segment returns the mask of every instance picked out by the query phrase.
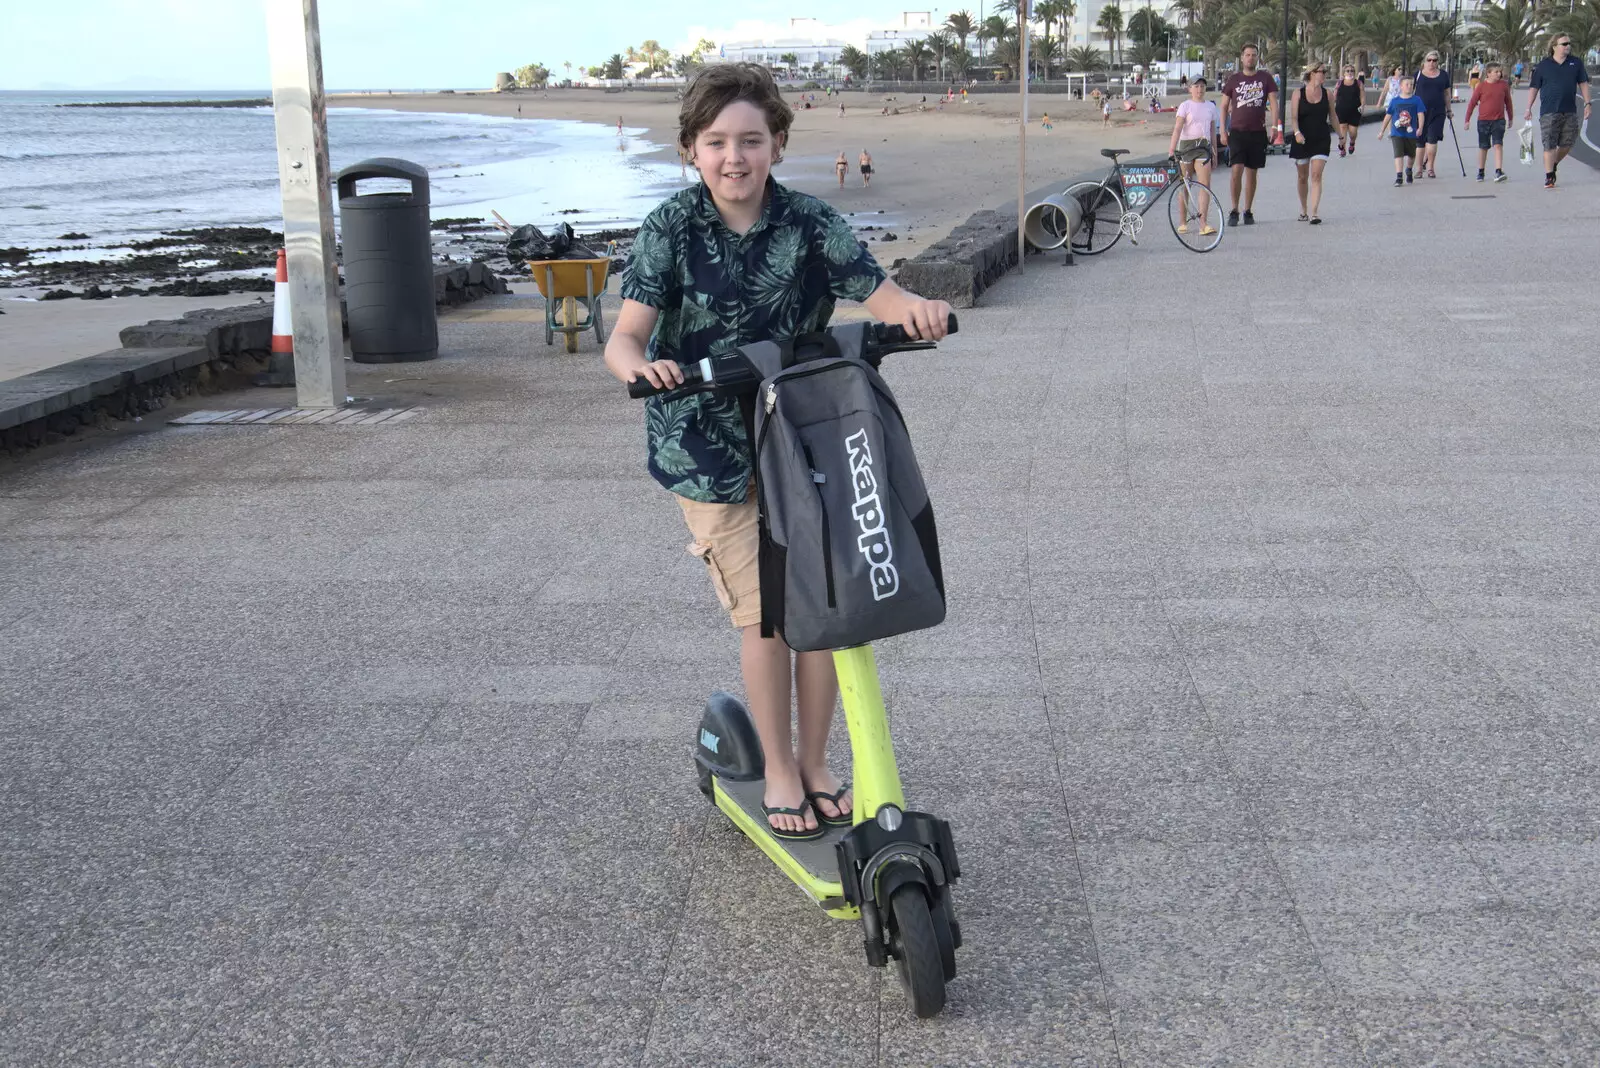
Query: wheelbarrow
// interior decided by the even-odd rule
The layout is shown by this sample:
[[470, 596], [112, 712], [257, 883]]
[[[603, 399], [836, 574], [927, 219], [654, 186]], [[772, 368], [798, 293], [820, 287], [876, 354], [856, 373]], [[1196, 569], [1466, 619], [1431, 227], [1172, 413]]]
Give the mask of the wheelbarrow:
[[[566, 353], [577, 352], [579, 335], [592, 327], [599, 342], [605, 343], [601, 301], [607, 282], [612, 246], [608, 244], [606, 256], [602, 258], [528, 261], [534, 279], [545, 300], [545, 337], [547, 345], [553, 344], [556, 332], [564, 334]], [[581, 302], [586, 315], [580, 321], [577, 308]]]

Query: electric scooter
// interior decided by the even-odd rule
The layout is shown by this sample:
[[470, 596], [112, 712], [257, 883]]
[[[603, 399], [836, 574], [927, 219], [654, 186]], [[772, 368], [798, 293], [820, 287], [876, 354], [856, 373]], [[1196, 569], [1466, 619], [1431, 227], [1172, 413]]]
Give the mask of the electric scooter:
[[[695, 738], [694, 762], [701, 791], [830, 917], [860, 920], [868, 964], [883, 968], [893, 958], [917, 1017], [933, 1017], [945, 1006], [945, 984], [957, 975], [955, 951], [963, 942], [950, 890], [961, 873], [948, 822], [931, 814], [908, 810], [893, 750], [873, 651], [867, 644], [832, 652], [853, 755], [853, 826], [821, 825], [821, 836], [797, 841], [773, 834], [764, 809], [764, 757], [755, 725], [744, 703], [728, 692], [714, 692], [708, 701]], [[876, 368], [888, 353], [934, 348], [934, 343], [911, 339], [900, 325], [855, 322], [784, 342], [759, 342], [683, 367], [684, 385], [661, 391], [642, 378], [628, 385], [630, 396], [679, 395], [690, 392], [719, 392], [741, 399], [750, 432], [757, 386], [764, 377], [808, 359], [844, 354], [858, 357]], [[947, 332], [956, 333], [957, 322], [951, 315]]]

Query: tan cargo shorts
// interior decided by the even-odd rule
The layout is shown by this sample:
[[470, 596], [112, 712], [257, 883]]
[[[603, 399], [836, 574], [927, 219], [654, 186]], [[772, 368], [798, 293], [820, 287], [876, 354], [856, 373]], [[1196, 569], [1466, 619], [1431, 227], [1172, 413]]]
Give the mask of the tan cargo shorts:
[[740, 628], [759, 624], [761, 617], [758, 559], [759, 541], [757, 507], [753, 498], [741, 504], [720, 504], [695, 501], [679, 496], [677, 500], [693, 539], [686, 551], [704, 562], [719, 602], [729, 612], [733, 626]]

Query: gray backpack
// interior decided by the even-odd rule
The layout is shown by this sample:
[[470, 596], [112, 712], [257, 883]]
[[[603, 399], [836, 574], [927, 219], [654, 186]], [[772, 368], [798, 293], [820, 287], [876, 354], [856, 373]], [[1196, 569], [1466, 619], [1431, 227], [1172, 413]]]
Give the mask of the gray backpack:
[[760, 576], [763, 637], [776, 632], [796, 651], [844, 648], [936, 625], [945, 618], [945, 595], [933, 512], [901, 413], [887, 385], [869, 364], [848, 354], [798, 362], [763, 379], [756, 400], [755, 458], [761, 527]]

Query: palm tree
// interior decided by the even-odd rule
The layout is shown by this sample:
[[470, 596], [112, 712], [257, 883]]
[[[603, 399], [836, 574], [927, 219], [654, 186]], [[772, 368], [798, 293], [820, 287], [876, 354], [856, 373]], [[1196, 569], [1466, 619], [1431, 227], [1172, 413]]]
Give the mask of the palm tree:
[[604, 76], [609, 79], [621, 79], [625, 77], [625, 70], [626, 60], [622, 54], [616, 53], [607, 60], [604, 66]]
[[924, 69], [932, 58], [932, 51], [927, 43], [923, 40], [910, 40], [903, 47], [906, 62], [910, 69], [912, 81], [920, 81]]
[[645, 63], [648, 73], [653, 75], [670, 60], [670, 52], [663, 48], [657, 40], [651, 39], [643, 41], [637, 52], [630, 55], [629, 59]]
[[940, 30], [930, 35], [924, 40], [938, 66], [939, 77], [943, 81], [945, 68], [948, 61], [959, 48], [955, 36], [947, 30]]
[[1382, 68], [1399, 62], [1404, 34], [1404, 15], [1386, 0], [1370, 0], [1365, 3], [1342, 10], [1333, 17], [1329, 24], [1328, 38], [1330, 42], [1350, 50], [1367, 52]]
[[1060, 38], [1045, 33], [1030, 45], [1030, 61], [1042, 69], [1044, 80], [1049, 79], [1052, 66], [1059, 64], [1064, 56]]
[[1201, 48], [1207, 67], [1214, 70], [1216, 62], [1223, 44], [1229, 34], [1230, 28], [1224, 15], [1219, 11], [1210, 11], [1189, 24], [1187, 31], [1187, 40]]
[[1473, 41], [1487, 48], [1507, 64], [1528, 58], [1536, 45], [1538, 34], [1533, 8], [1528, 0], [1503, 0], [1502, 4], [1491, 0], [1484, 0], [1477, 12], [1476, 21], [1480, 24], [1469, 34]]
[[1067, 62], [1069, 70], [1076, 73], [1091, 73], [1106, 69], [1107, 65], [1105, 54], [1099, 49], [1088, 45], [1071, 48], [1067, 55]]
[[1450, 56], [1459, 48], [1460, 25], [1455, 18], [1445, 18], [1418, 25], [1413, 35], [1424, 47], [1441, 52], [1442, 56]]
[[990, 42], [1001, 42], [1014, 35], [1013, 25], [1000, 15], [991, 15], [985, 19], [980, 30], [980, 40], [986, 40]]
[[1600, 45], [1600, 0], [1581, 0], [1570, 13], [1559, 14], [1551, 21], [1550, 28], [1552, 33], [1564, 33], [1572, 39], [1571, 55], [1581, 58]]
[[869, 66], [869, 58], [867, 54], [851, 45], [846, 45], [840, 51], [838, 61], [853, 76], [858, 79], [863, 79], [867, 77]]
[[973, 64], [974, 60], [970, 52], [964, 48], [959, 48], [950, 54], [948, 62], [950, 73], [958, 79], [965, 79], [970, 68]]
[[872, 67], [878, 77], [885, 77], [889, 80], [897, 80], [907, 63], [907, 56], [903, 50], [891, 48], [872, 54]]
[[793, 76], [795, 66], [798, 64], [798, 54], [791, 52], [787, 52], [780, 55], [779, 59], [785, 66], [789, 75]]
[[1121, 66], [1120, 40], [1123, 29], [1123, 19], [1122, 12], [1117, 3], [1108, 3], [1101, 11], [1096, 24], [1111, 40], [1116, 65]]
[[990, 53], [990, 60], [995, 66], [1002, 67], [1007, 71], [1008, 76], [1016, 78], [1020, 62], [1020, 45], [1018, 41], [1009, 37], [997, 40]]
[[1161, 15], [1153, 13], [1150, 8], [1143, 8], [1134, 12], [1127, 21], [1126, 32], [1130, 41], [1140, 41], [1150, 44], [1163, 40], [1172, 27]]
[[1044, 36], [1049, 37], [1054, 26], [1059, 25], [1065, 26], [1076, 14], [1076, 4], [1071, 0], [1039, 0], [1033, 6], [1033, 15], [1043, 24]]
[[944, 26], [958, 39], [961, 49], [965, 52], [968, 37], [973, 35], [976, 29], [976, 24], [971, 13], [965, 9], [948, 16]]
[[1147, 73], [1159, 58], [1158, 47], [1144, 40], [1135, 40], [1132, 45], [1127, 58], [1135, 65], [1144, 68]]

